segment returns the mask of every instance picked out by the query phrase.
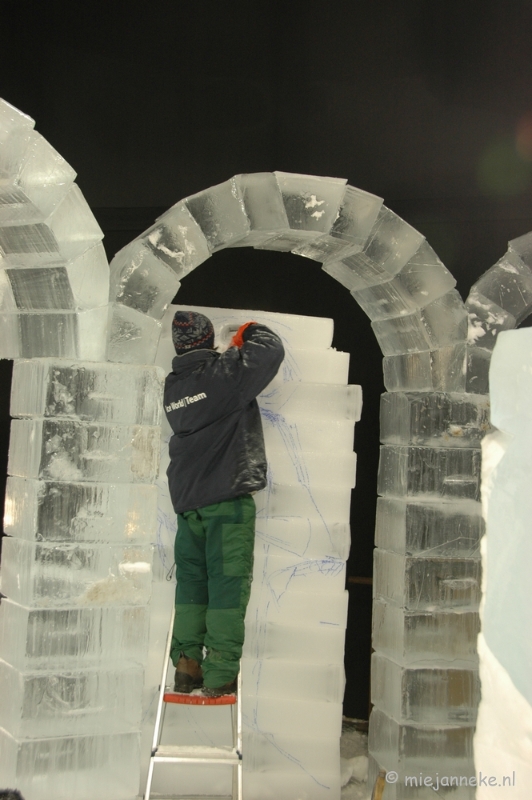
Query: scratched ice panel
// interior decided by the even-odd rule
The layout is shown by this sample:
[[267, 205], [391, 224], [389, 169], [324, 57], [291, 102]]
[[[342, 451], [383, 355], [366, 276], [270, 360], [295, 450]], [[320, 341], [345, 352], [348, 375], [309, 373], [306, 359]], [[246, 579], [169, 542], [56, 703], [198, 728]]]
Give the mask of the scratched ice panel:
[[378, 478], [378, 494], [399, 497], [425, 496], [440, 497], [446, 499], [480, 499], [480, 449], [460, 448], [427, 447], [384, 445], [381, 449]]
[[498, 334], [502, 331], [518, 327], [514, 316], [480, 294], [474, 287], [465, 303], [468, 314], [468, 344], [490, 350], [494, 347]]
[[62, 258], [68, 260], [72, 259], [84, 252], [89, 246], [103, 239], [103, 234], [78, 186], [73, 184], [64, 198], [48, 217], [40, 222], [4, 225], [0, 230], [0, 255], [8, 261], [10, 266], [29, 266], [44, 265]]
[[404, 390], [416, 391], [437, 391], [462, 392], [466, 391], [466, 344], [459, 344], [453, 346], [411, 353], [388, 356], [383, 359], [383, 373], [385, 386], [389, 392]]
[[438, 667], [452, 661], [455, 667], [477, 664], [477, 638], [480, 626], [478, 611], [465, 610], [412, 611], [403, 609], [393, 604], [376, 599], [373, 604], [373, 648], [400, 664], [412, 664]]
[[158, 367], [134, 365], [125, 367], [109, 363], [77, 362], [49, 359], [19, 359], [13, 370], [10, 413], [12, 417], [66, 417], [77, 420], [146, 425], [156, 425], [160, 423], [162, 410], [161, 406], [164, 372]]
[[305, 592], [323, 594], [343, 593], [345, 586], [345, 561], [331, 557], [318, 559], [296, 557], [294, 554], [277, 550], [275, 555], [271, 555], [269, 548], [260, 550], [256, 548], [255, 553], [254, 573], [259, 577], [261, 583], [279, 604], [286, 593], [297, 592]]
[[468, 314], [458, 290], [452, 289], [445, 294], [422, 308], [420, 313], [431, 340], [432, 350], [457, 343], [467, 340], [468, 324]]
[[354, 291], [364, 289], [371, 286], [388, 281], [390, 277], [389, 273], [381, 266], [363, 257], [363, 253], [345, 255], [338, 261], [334, 259], [323, 264], [322, 269], [329, 275], [350, 291]]
[[[251, 589], [251, 598], [247, 613], [246, 622], [251, 625], [266, 622], [292, 627], [294, 619], [300, 621], [302, 626], [313, 628], [347, 628], [348, 591], [336, 589], [329, 594], [319, 594], [305, 590], [305, 584], [297, 580], [289, 591], [280, 596], [275, 591], [275, 584], [273, 587], [265, 581], [259, 567], [254, 566], [254, 579]], [[324, 562], [333, 560], [327, 557]]]
[[492, 351], [484, 348], [472, 346], [468, 346], [466, 359], [467, 363], [466, 380], [466, 391], [486, 395], [489, 393], [489, 373]]
[[356, 452], [334, 452], [321, 450], [309, 451], [303, 451], [299, 442], [290, 436], [285, 428], [286, 438], [275, 446], [267, 449], [268, 466], [270, 479], [279, 484], [300, 484], [306, 486], [318, 486], [333, 485], [339, 487], [354, 488], [356, 481]]
[[145, 260], [137, 259], [133, 261], [114, 258], [110, 265], [110, 296], [115, 303], [123, 305], [154, 318], [159, 321], [164, 315], [168, 306], [178, 291], [180, 284], [178, 276], [160, 260], [154, 258], [149, 264]]
[[477, 709], [480, 698], [480, 684], [477, 667], [463, 668], [432, 668], [409, 666], [402, 666], [374, 651], [371, 661], [371, 702], [388, 716], [399, 722], [407, 722], [437, 724], [451, 724], [474, 723], [477, 715]]
[[333, 486], [321, 487], [310, 487], [302, 484], [290, 485], [282, 485], [271, 483], [266, 488], [254, 496], [258, 517], [302, 517], [306, 519], [322, 519], [328, 523], [349, 521], [350, 515], [350, 509], [351, 491]]
[[313, 383], [341, 384], [346, 385], [348, 381], [349, 354], [331, 349], [291, 349], [285, 351], [285, 357], [276, 375], [268, 387], [276, 386], [280, 384], [293, 381]]
[[252, 659], [282, 659], [297, 662], [313, 663], [318, 664], [343, 663], [345, 639], [345, 631], [343, 627], [326, 625], [292, 627], [288, 625], [267, 621], [257, 621], [246, 619], [246, 633], [243, 651], [243, 656]]
[[0, 582], [2, 594], [22, 605], [45, 608], [79, 605], [93, 606], [120, 605], [143, 605], [149, 602], [151, 587], [151, 569], [153, 552], [150, 546], [132, 546], [78, 543], [72, 544], [49, 542], [34, 543], [23, 539], [7, 538], [3, 550], [2, 567]]
[[26, 145], [22, 151], [18, 141], [7, 143], [7, 150], [0, 160], [0, 173], [2, 177], [0, 184], [0, 224], [17, 220], [27, 221], [45, 219], [61, 201], [68, 191], [76, 176], [74, 171], [51, 145], [36, 131], [32, 131], [27, 134]]
[[105, 669], [93, 668], [73, 670], [49, 671], [38, 670], [20, 671], [0, 659], [0, 689], [3, 699], [2, 715], [4, 728], [15, 738], [36, 739], [53, 736], [106, 733], [121, 733], [138, 730], [141, 722], [141, 699], [143, 680], [143, 667], [135, 664]]
[[[333, 771], [301, 770], [296, 775], [291, 768], [288, 772], [272, 771], [248, 771], [244, 769], [244, 788], [246, 800], [292, 800], [296, 797], [304, 797], [309, 800], [330, 800], [341, 795], [340, 769], [337, 765]], [[303, 747], [306, 741], [302, 741]], [[320, 742], [320, 738], [315, 741]]]
[[263, 414], [279, 414], [284, 418], [317, 414], [328, 419], [348, 419], [356, 421], [360, 419], [362, 403], [362, 396], [361, 387], [357, 385], [342, 386], [338, 385], [313, 384], [289, 382], [281, 386], [276, 386], [261, 394], [259, 403]]
[[17, 739], [0, 728], [0, 785], [17, 786], [25, 798], [32, 800], [48, 800], [52, 797], [56, 800], [89, 800], [94, 797], [104, 800], [122, 800], [137, 797], [139, 778], [139, 733], [102, 734], [31, 739]]
[[368, 288], [350, 292], [356, 301], [371, 320], [381, 320], [409, 314], [419, 308], [418, 304], [402, 284], [399, 278], [392, 279]]
[[286, 419], [282, 414], [264, 413], [262, 417], [262, 424], [267, 450], [284, 449], [293, 454], [308, 451], [322, 450], [336, 453], [347, 454], [353, 450], [354, 430], [354, 420], [346, 420], [322, 419], [318, 417], [307, 417], [298, 419]]
[[485, 395], [434, 392], [420, 393], [406, 393], [397, 391], [381, 395], [380, 414], [380, 435], [382, 443], [393, 444], [412, 444], [453, 447], [477, 447], [486, 433], [490, 431], [489, 400]]
[[112, 362], [129, 363], [153, 364], [162, 327], [160, 322], [136, 310], [120, 304], [112, 303], [109, 307], [109, 327], [107, 353], [108, 360]]
[[186, 197], [185, 203], [190, 213], [201, 229], [206, 239], [211, 252], [215, 252], [226, 247], [230, 247], [248, 234], [250, 230], [250, 223], [245, 211], [242, 195], [238, 182], [234, 177], [223, 183], [211, 187], [192, 196]]
[[376, 532], [375, 540], [377, 547], [387, 550], [410, 555], [427, 553], [434, 556], [467, 557], [479, 555], [480, 539], [484, 531], [484, 525], [480, 503], [470, 500], [427, 502], [379, 497], [377, 501]]
[[330, 231], [312, 242], [295, 249], [294, 253], [322, 262], [340, 258], [350, 252], [357, 252], [362, 249], [375, 222], [383, 202], [381, 198], [348, 185], [345, 192], [337, 217], [332, 226]]
[[400, 271], [398, 277], [403, 285], [414, 299], [421, 306], [426, 306], [455, 287], [456, 280], [443, 264], [431, 246], [424, 239], [414, 254]]
[[146, 660], [149, 626], [149, 606], [72, 607], [68, 608], [35, 609], [23, 606], [4, 598], [0, 606], [0, 645], [3, 658], [13, 666], [23, 671], [35, 669], [48, 670], [87, 668], [93, 665], [133, 662], [143, 664]]
[[[374, 708], [370, 717], [368, 745], [372, 756], [389, 771], [394, 770], [403, 775], [419, 775], [420, 771], [431, 776], [437, 771], [441, 775], [474, 775], [473, 748], [474, 723], [432, 725], [415, 723], [399, 723], [389, 717], [379, 709]], [[437, 770], [433, 768], [437, 763]]]
[[526, 318], [532, 309], [532, 273], [530, 269], [514, 251], [510, 250], [474, 284], [474, 290], [479, 293], [510, 314], [515, 318], [518, 324]]
[[250, 694], [247, 687], [243, 687], [243, 705], [245, 709], [244, 713], [256, 721], [257, 727], [262, 732], [274, 734], [280, 731], [283, 736], [292, 737], [303, 736], [307, 738], [320, 738], [324, 737], [339, 738], [341, 734], [342, 718], [342, 702], [310, 702], [284, 697], [278, 699], [271, 696], [258, 696]]
[[[285, 737], [281, 731], [276, 731], [274, 739], [250, 726], [245, 726], [243, 733], [243, 749], [246, 754], [246, 766], [245, 773], [254, 772], [262, 774], [266, 779], [273, 769], [278, 773], [288, 774], [304, 772], [314, 774], [318, 771], [332, 770], [333, 765], [337, 767], [340, 757], [339, 738], [295, 738]], [[294, 793], [291, 798], [296, 797], [298, 793]]]
[[158, 469], [160, 429], [156, 426], [123, 426], [74, 422], [69, 420], [43, 419], [22, 420], [12, 421], [8, 470], [10, 474], [21, 477], [68, 481], [125, 482], [150, 483], [156, 478]]
[[394, 603], [407, 610], [464, 609], [477, 610], [480, 599], [480, 587], [481, 571], [479, 558], [448, 558], [426, 554], [414, 556], [406, 556], [377, 548], [374, 552], [374, 567], [373, 590], [374, 596]]
[[305, 701], [325, 703], [342, 703], [345, 685], [344, 664], [301, 664], [297, 670], [293, 669], [290, 662], [269, 660], [261, 661], [254, 659], [242, 659], [242, 679], [245, 692], [248, 696], [273, 697]]
[[423, 320], [420, 311], [397, 317], [372, 321], [371, 326], [384, 356], [390, 356], [429, 350], [432, 346], [432, 342]]
[[9, 476], [7, 483], [4, 523], [6, 535], [35, 541], [78, 542], [147, 544], [155, 539], [157, 508], [157, 487], [152, 484], [116, 484], [40, 481]]
[[256, 525], [255, 548], [264, 546], [270, 548], [275, 553], [278, 548], [282, 551], [309, 558], [328, 557], [334, 557], [347, 560], [351, 544], [350, 527], [347, 522], [336, 522], [328, 523], [323, 519], [317, 516], [312, 519], [289, 515], [282, 517], [260, 517], [257, 521]]
[[244, 246], [259, 246], [271, 238], [289, 230], [289, 224], [280, 189], [274, 174], [266, 172], [259, 173], [243, 174], [235, 176], [235, 180], [238, 184], [242, 195], [245, 210], [250, 223], [250, 231], [247, 236], [236, 244], [237, 247]]

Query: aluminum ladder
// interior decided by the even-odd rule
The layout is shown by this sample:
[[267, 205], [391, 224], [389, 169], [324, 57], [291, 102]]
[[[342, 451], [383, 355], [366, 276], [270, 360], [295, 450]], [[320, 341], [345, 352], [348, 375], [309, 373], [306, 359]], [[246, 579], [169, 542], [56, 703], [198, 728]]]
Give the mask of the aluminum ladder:
[[[187, 763], [200, 765], [213, 764], [232, 766], [233, 771], [231, 800], [242, 800], [242, 720], [241, 697], [241, 672], [239, 671], [236, 694], [222, 696], [213, 698], [205, 697], [200, 694], [187, 694], [175, 693], [165, 685], [171, 646], [175, 609], [171, 618], [163, 664], [153, 740], [144, 800], [150, 800], [152, 779], [155, 766], [161, 763], [183, 764]], [[233, 747], [227, 747], [164, 745], [160, 744], [164, 723], [165, 714], [168, 703], [188, 705], [230, 706]], [[185, 800], [191, 795], [172, 795], [172, 800]], [[201, 796], [193, 794], [193, 800], [202, 800]], [[219, 800], [226, 800], [226, 796], [218, 796]], [[206, 800], [215, 800], [210, 795]]]

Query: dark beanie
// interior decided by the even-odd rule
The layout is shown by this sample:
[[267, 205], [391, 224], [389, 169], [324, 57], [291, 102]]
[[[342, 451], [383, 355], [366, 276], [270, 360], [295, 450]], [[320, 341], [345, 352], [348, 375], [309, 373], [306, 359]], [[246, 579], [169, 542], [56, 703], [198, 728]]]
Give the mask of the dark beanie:
[[172, 339], [177, 354], [181, 355], [187, 352], [200, 349], [214, 349], [214, 329], [211, 321], [203, 314], [191, 311], [177, 311], [174, 316], [172, 324]]

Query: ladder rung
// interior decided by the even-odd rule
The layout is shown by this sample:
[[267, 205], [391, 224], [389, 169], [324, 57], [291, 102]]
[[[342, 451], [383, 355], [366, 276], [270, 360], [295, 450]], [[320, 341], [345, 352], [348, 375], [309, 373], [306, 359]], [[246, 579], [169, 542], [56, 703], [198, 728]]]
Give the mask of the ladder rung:
[[240, 758], [238, 752], [233, 748], [197, 746], [183, 746], [161, 745], [156, 749], [152, 757], [155, 762], [165, 762], [169, 763], [190, 762], [239, 764]]

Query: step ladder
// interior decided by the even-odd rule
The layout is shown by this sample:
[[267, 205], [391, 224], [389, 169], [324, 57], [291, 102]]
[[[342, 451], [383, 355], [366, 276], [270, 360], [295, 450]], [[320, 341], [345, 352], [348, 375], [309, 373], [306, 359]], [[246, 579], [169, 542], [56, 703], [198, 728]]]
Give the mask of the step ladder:
[[[153, 740], [144, 800], [150, 800], [152, 779], [155, 766], [161, 763], [206, 765], [214, 764], [231, 766], [233, 770], [232, 783], [232, 794], [227, 800], [242, 800], [242, 720], [241, 697], [241, 671], [237, 676], [237, 693], [213, 698], [203, 696], [199, 693], [184, 694], [175, 692], [165, 685], [171, 646], [175, 609], [171, 619], [164, 657]], [[187, 705], [230, 706], [233, 747], [228, 747], [160, 745], [166, 710], [168, 703]], [[198, 795], [193, 795], [193, 800], [226, 800], [223, 796], [203, 798]], [[172, 795], [172, 800], [185, 800], [191, 795]]]

